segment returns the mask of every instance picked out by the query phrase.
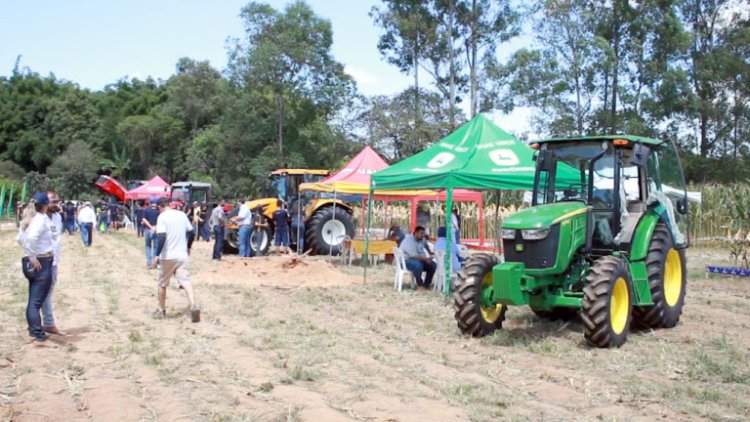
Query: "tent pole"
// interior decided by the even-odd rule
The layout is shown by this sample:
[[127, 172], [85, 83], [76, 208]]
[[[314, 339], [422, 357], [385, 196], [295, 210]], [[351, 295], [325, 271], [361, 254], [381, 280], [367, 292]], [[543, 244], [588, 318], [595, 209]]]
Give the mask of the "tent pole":
[[361, 234], [364, 238], [365, 229], [366, 215], [366, 200], [363, 198], [361, 202], [362, 208], [362, 223]]
[[450, 276], [451, 278], [452, 248], [452, 241], [453, 237], [452, 228], [452, 209], [453, 203], [452, 198], [453, 192], [453, 188], [449, 186], [446, 190], [446, 245], [445, 262], [443, 263], [445, 266], [445, 296], [450, 297], [451, 289]]
[[409, 233], [413, 233], [417, 225], [417, 212], [418, 204], [419, 200], [417, 198], [413, 197], [412, 197], [410, 202], [411, 208], [410, 222]]
[[364, 236], [365, 241], [364, 248], [364, 254], [361, 263], [364, 267], [364, 281], [366, 284], [367, 276], [367, 269], [369, 261], [368, 257], [369, 249], [370, 228], [372, 216], [373, 189], [372, 182], [371, 183], [368, 198], [367, 213], [366, 224], [366, 228]]
[[[333, 191], [334, 195], [333, 210], [331, 222], [335, 221], [336, 208], [337, 194], [336, 190]], [[332, 251], [333, 243], [334, 239], [331, 239], [331, 243], [329, 245], [329, 257], [332, 256]]]
[[296, 232], [297, 237], [296, 242], [296, 247], [297, 255], [301, 255], [300, 254], [305, 251], [301, 251], [299, 247], [300, 243], [300, 237], [305, 235], [300, 233], [300, 228], [299, 224], [302, 220], [301, 219], [301, 190], [298, 189], [298, 201], [296, 205], [297, 211], [297, 224], [298, 224]]
[[478, 203], [479, 219], [479, 242], [480, 246], [484, 246], [484, 215], [483, 198], [483, 194]]

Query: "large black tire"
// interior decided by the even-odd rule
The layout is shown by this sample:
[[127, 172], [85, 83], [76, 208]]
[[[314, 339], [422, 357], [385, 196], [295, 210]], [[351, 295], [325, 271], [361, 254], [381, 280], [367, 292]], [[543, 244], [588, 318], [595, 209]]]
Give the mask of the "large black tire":
[[660, 223], [655, 227], [646, 261], [650, 289], [654, 305], [634, 308], [634, 320], [638, 326], [649, 328], [672, 328], [678, 323], [683, 309], [687, 285], [686, 260], [683, 249], [675, 249], [670, 233], [666, 225]]
[[453, 295], [455, 313], [454, 317], [461, 332], [476, 337], [481, 337], [489, 334], [502, 327], [502, 323], [505, 319], [506, 307], [502, 305], [492, 308], [481, 307], [481, 296], [483, 287], [492, 284], [492, 270], [499, 262], [498, 256], [487, 253], [478, 253], [472, 255], [462, 268], [457, 277], [457, 281]]
[[239, 246], [238, 231], [235, 229], [225, 228], [224, 239], [222, 246], [222, 251], [226, 254], [237, 254], [239, 251]]
[[578, 314], [578, 309], [573, 308], [557, 307], [549, 311], [544, 311], [532, 310], [539, 318], [555, 321], [557, 320], [566, 321], [572, 320], [576, 318]]
[[265, 225], [261, 230], [256, 229], [250, 232], [250, 247], [252, 256], [266, 255], [269, 249], [274, 240], [274, 233], [273, 226], [265, 215], [263, 220]]
[[343, 207], [336, 206], [334, 211], [334, 206], [326, 206], [315, 211], [308, 223], [306, 229], [306, 243], [314, 255], [339, 255], [342, 251], [345, 238], [354, 236], [354, 227], [351, 214]]
[[589, 270], [586, 285], [583, 290], [584, 294], [580, 315], [584, 325], [584, 337], [590, 345], [601, 348], [618, 347], [625, 343], [632, 318], [632, 284], [627, 264], [624, 260], [613, 256], [605, 256], [597, 260]]

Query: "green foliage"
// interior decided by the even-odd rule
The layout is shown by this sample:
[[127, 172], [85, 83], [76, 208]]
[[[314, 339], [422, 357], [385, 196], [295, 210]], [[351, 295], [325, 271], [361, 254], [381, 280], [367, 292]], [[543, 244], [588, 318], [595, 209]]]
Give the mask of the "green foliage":
[[97, 165], [97, 158], [86, 143], [82, 141], [76, 141], [68, 146], [65, 152], [56, 158], [50, 166], [48, 170], [48, 176], [52, 181], [55, 188], [62, 197], [67, 198], [79, 198], [80, 194], [90, 191], [92, 186], [92, 182], [96, 179]]

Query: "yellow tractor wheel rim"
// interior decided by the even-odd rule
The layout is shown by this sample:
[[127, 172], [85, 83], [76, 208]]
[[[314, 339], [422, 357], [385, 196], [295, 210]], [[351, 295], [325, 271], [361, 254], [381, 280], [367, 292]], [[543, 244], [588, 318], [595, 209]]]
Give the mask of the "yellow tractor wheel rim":
[[[491, 324], [496, 322], [502, 313], [503, 305], [499, 304], [494, 307], [485, 307], [480, 305], [480, 310], [482, 317], [484, 321]], [[483, 277], [481, 289], [482, 291], [486, 288], [491, 288], [493, 282], [492, 277], [492, 273], [490, 272]]]
[[610, 302], [610, 324], [613, 332], [619, 335], [624, 331], [630, 311], [630, 304], [628, 288], [626, 280], [620, 276], [615, 282], [612, 291]]
[[665, 263], [664, 270], [663, 286], [666, 303], [671, 307], [675, 306], [679, 300], [682, 291], [683, 275], [682, 265], [679, 253], [676, 249], [673, 248], [668, 251]]

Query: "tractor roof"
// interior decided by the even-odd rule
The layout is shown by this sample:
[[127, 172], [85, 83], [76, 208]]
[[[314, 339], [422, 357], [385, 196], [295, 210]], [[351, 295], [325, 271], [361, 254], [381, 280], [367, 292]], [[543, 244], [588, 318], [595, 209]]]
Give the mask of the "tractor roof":
[[269, 173], [272, 175], [279, 175], [286, 174], [297, 175], [304, 174], [321, 175], [326, 176], [330, 173], [328, 170], [316, 169], [279, 169]]
[[201, 182], [185, 181], [181, 181], [183, 182], [176, 182], [172, 184], [172, 188], [185, 188], [189, 187], [196, 188], [210, 188], [212, 187], [211, 183]]
[[595, 136], [588, 136], [568, 137], [552, 138], [536, 141], [532, 141], [532, 143], [537, 142], [541, 143], [556, 142], [566, 142], [589, 141], [613, 141], [619, 139], [627, 140], [634, 143], [639, 142], [648, 145], [656, 146], [656, 147], [660, 146], [665, 142], [656, 139], [638, 136], [628, 135], [597, 135]]

